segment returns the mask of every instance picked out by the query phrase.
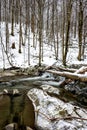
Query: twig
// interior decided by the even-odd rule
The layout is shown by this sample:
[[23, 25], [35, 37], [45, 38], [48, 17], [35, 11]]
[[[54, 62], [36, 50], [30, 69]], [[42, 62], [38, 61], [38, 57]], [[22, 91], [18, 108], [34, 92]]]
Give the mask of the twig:
[[61, 120], [65, 120], [74, 119], [78, 119], [87, 121], [87, 119], [85, 118], [76, 117], [72, 116], [63, 117], [51, 118], [47, 116], [47, 115], [43, 113], [38, 110], [34, 112], [36, 112], [39, 113], [45, 117], [49, 120], [52, 121]]
[[87, 119], [85, 118], [76, 117], [72, 116], [66, 116], [68, 117], [64, 117], [51, 119], [52, 121], [59, 120], [64, 120], [75, 119], [86, 120], [87, 122]]
[[51, 119], [47, 116], [45, 116], [47, 115], [43, 113], [38, 110], [34, 111], [41, 114], [49, 120]]

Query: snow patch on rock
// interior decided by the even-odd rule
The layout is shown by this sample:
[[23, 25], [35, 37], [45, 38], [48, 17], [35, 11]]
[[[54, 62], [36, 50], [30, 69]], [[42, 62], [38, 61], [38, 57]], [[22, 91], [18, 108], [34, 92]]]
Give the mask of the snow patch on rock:
[[[78, 117], [85, 118], [87, 117], [87, 113], [85, 109], [75, 106], [69, 103], [66, 103], [57, 98], [49, 96], [46, 92], [49, 89], [51, 88], [51, 86], [47, 86], [47, 89], [44, 85], [40, 87], [43, 88], [43, 90], [40, 89], [34, 88], [29, 91], [27, 95], [28, 95], [28, 96], [32, 101], [34, 105], [35, 113], [35, 122], [38, 128], [42, 130], [67, 130], [65, 129], [70, 130], [86, 130], [87, 128], [87, 121], [72, 118], [71, 120], [69, 119], [70, 120], [65, 120], [62, 118], [67, 117], [69, 116], [67, 115], [74, 117]], [[49, 119], [54, 119], [52, 118], [57, 118], [60, 120], [56, 120], [52, 121]], [[45, 91], [46, 90], [45, 92], [44, 89]]]

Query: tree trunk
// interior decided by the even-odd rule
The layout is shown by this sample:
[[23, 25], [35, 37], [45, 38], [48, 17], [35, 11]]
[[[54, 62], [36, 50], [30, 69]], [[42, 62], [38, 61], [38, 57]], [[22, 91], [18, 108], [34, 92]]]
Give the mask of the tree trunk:
[[63, 11], [63, 15], [62, 16], [63, 20], [61, 21], [63, 21], [62, 26], [62, 62], [64, 62], [64, 47], [65, 49], [64, 43], [65, 37], [64, 39], [65, 26], [65, 3], [64, 2], [66, 1], [63, 0], [63, 8], [62, 6]]
[[46, 30], [46, 36], [48, 36], [49, 24], [49, 0], [48, 1], [47, 6], [48, 4], [47, 11], [47, 17]]
[[9, 45], [9, 35], [8, 22], [8, 1], [5, 1], [5, 15], [6, 27], [6, 55], [8, 53]]
[[42, 56], [42, 35], [43, 21], [43, 0], [39, 1], [38, 2], [38, 8], [39, 22], [39, 66], [41, 66]]
[[66, 60], [68, 51], [68, 47], [69, 37], [70, 23], [71, 18], [72, 6], [72, 0], [71, 0], [68, 2], [67, 9], [67, 19], [66, 28], [66, 32], [65, 45], [65, 50], [64, 55], [63, 59], [64, 57], [63, 61], [63, 65], [66, 66]]
[[21, 49], [22, 41], [22, 31], [21, 18], [21, 9], [22, 5], [21, 4], [21, 0], [20, 1], [20, 26], [19, 39], [19, 53], [21, 53]]
[[12, 18], [11, 31], [11, 35], [14, 36], [14, 0], [12, 0]]
[[79, 11], [78, 24], [78, 33], [79, 43], [79, 47], [78, 60], [80, 60], [81, 62], [82, 50], [82, 39], [83, 25], [83, 6], [82, 8], [83, 5], [81, 0], [79, 2]]
[[76, 38], [77, 26], [77, 0], [76, 2], [76, 7], [75, 11], [74, 24], [74, 38]]
[[16, 0], [16, 4], [15, 17], [15, 24], [18, 24], [19, 22], [19, 2], [20, 1]]

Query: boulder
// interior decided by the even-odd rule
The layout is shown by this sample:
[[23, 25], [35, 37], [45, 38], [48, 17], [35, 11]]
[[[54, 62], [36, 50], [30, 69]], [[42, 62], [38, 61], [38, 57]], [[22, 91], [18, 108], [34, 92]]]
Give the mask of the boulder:
[[70, 103], [71, 102], [65, 102], [57, 98], [52, 95], [52, 96], [48, 94], [48, 91], [52, 93], [52, 92], [55, 93], [55, 92], [51, 86], [44, 86], [46, 85], [40, 87], [44, 89], [42, 89], [34, 88], [30, 90], [29, 91], [27, 95], [32, 102], [34, 106], [35, 114], [35, 124], [38, 129], [43, 130], [66, 130], [64, 129], [71, 130], [82, 130], [80, 129], [86, 130], [87, 128], [87, 113], [86, 109], [82, 108]]

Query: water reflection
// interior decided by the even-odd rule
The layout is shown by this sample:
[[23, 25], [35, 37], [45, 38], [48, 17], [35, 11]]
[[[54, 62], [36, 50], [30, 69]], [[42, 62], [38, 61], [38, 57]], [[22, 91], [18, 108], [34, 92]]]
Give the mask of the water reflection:
[[4, 127], [9, 124], [13, 122], [16, 123], [17, 123], [19, 129], [22, 130], [22, 129], [25, 130], [25, 126], [29, 126], [34, 129], [34, 119], [35, 121], [34, 109], [32, 103], [26, 95], [26, 92], [28, 91], [23, 91], [25, 90], [21, 91], [21, 95], [17, 95], [13, 96], [12, 94], [6, 95], [0, 95], [0, 130], [3, 130]]

